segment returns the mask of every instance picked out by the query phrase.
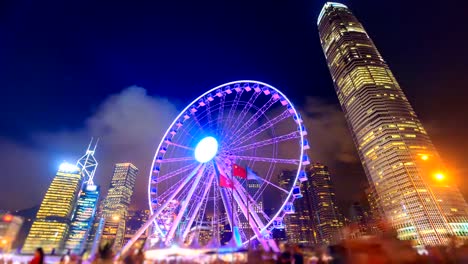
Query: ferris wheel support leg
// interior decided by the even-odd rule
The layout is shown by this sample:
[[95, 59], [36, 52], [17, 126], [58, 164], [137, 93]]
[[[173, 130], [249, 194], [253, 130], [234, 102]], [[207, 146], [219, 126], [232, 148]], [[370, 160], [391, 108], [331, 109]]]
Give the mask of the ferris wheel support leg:
[[135, 234], [127, 243], [116, 256], [115, 259], [117, 259], [123, 254], [129, 250], [130, 248], [137, 240], [146, 230], [154, 221], [156, 218], [163, 210], [175, 197], [185, 186], [193, 177], [203, 164], [200, 164], [193, 172], [188, 175], [186, 179], [163, 204], [159, 207], [157, 211], [153, 213], [149, 219], [146, 222]]
[[233, 213], [230, 205], [229, 204], [228, 194], [225, 188], [219, 188], [220, 192], [221, 192], [221, 196], [223, 204], [228, 216], [228, 221], [231, 228], [232, 230], [233, 224], [232, 217], [232, 213]]
[[257, 237], [260, 242], [265, 250], [269, 252], [270, 248], [269, 246], [263, 238], [263, 237], [260, 232], [259, 228], [255, 220], [247, 217], [248, 213], [249, 213], [248, 210], [245, 205], [241, 200], [238, 193], [236, 192], [234, 192], [234, 198], [239, 206], [239, 207], [246, 218], [249, 219], [249, 223]]
[[172, 239], [174, 235], [175, 231], [179, 224], [182, 217], [185, 213], [185, 212], [190, 200], [192, 199], [192, 196], [198, 185], [203, 175], [204, 171], [204, 167], [198, 171], [195, 181], [191, 187], [184, 202], [183, 203], [182, 207], [179, 211], [179, 212], [170, 229], [167, 235], [165, 241], [167, 245]]
[[194, 221], [196, 216], [197, 216], [200, 209], [203, 203], [202, 202], [205, 198], [209, 191], [214, 178], [215, 173], [212, 173], [212, 175], [210, 177], [209, 183], [207, 184], [203, 193], [203, 195], [200, 201], [197, 205], [195, 209], [195, 213], [193, 214], [192, 215], [184, 231], [182, 238], [184, 241], [187, 236]]
[[[255, 219], [253, 220], [257, 223], [257, 227], [261, 230], [265, 229], [265, 225], [263, 223], [255, 210], [252, 210], [252, 205], [256, 204], [254, 200], [238, 182], [237, 185], [236, 193], [241, 199], [241, 204], [239, 205], [246, 207], [245, 204], [249, 204], [249, 207], [247, 211], [250, 214], [251, 218], [249, 219]], [[264, 249], [270, 248], [275, 252], [279, 252], [279, 249], [276, 243], [273, 239], [267, 239], [268, 245], [269, 246]], [[260, 232], [256, 233], [257, 237], [260, 241], [265, 241], [265, 240], [263, 236]], [[249, 203], [247, 203], [247, 199], [249, 199]]]

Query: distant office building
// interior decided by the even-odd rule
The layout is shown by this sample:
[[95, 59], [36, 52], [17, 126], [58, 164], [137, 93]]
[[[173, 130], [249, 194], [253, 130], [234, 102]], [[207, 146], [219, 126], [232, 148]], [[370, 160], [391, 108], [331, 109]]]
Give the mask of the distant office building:
[[328, 2], [324, 6], [318, 18], [318, 26], [321, 43], [340, 103], [371, 187], [375, 189], [379, 206], [398, 233], [400, 239], [414, 240], [417, 245], [434, 245], [447, 243], [450, 235], [467, 236], [468, 208], [467, 204], [445, 170], [442, 162], [427, 133], [393, 74], [362, 25], [346, 6], [338, 3]]
[[100, 193], [99, 187], [95, 185], [85, 185], [82, 190], [77, 201], [77, 205], [71, 224], [69, 233], [68, 238], [65, 245], [65, 249], [71, 253], [80, 255], [87, 250], [87, 243], [94, 221], [94, 217], [96, 212], [97, 204], [99, 199]]
[[[149, 216], [150, 212], [149, 210], [129, 210], [128, 213], [126, 221], [126, 229], [125, 233], [124, 244], [126, 244], [134, 235], [147, 220]], [[147, 236], [148, 228], [145, 233], [140, 236], [138, 240], [144, 242], [142, 241], [146, 240]]]
[[23, 253], [33, 253], [37, 247], [42, 247], [45, 253], [49, 254], [53, 252], [57, 253], [61, 253], [69, 230], [72, 216], [80, 189], [82, 185], [82, 174], [77, 166], [63, 162], [60, 167], [45, 196], [37, 213], [35, 221], [33, 223], [22, 250]]
[[122, 247], [125, 235], [126, 225], [126, 220], [128, 213], [128, 208], [131, 202], [131, 199], [134, 191], [136, 178], [138, 171], [137, 167], [130, 163], [119, 163], [114, 166], [114, 171], [107, 197], [104, 201], [102, 215], [105, 222], [101, 238], [101, 243], [113, 243], [114, 250], [118, 250]]
[[342, 238], [343, 218], [337, 206], [334, 186], [331, 180], [331, 176], [327, 166], [319, 163], [312, 164], [306, 169], [308, 177], [306, 188], [303, 197], [308, 199], [311, 206], [312, 215], [311, 216], [313, 224], [316, 228], [317, 236], [317, 243], [326, 245], [338, 243]]
[[[250, 225], [248, 222], [248, 220], [241, 211], [240, 207], [238, 207], [237, 210], [239, 218], [240, 223], [238, 225], [240, 229], [243, 229], [247, 236], [252, 236], [254, 235]], [[243, 184], [243, 186], [248, 193], [251, 197], [255, 197], [256, 194], [260, 188], [260, 183], [256, 180], [245, 180]], [[257, 198], [256, 203], [256, 205], [252, 206], [253, 205], [248, 205], [252, 207], [253, 211], [260, 215], [264, 213], [263, 196], [261, 195]]]
[[[294, 206], [295, 210], [294, 214], [288, 214], [284, 219], [286, 238], [289, 243], [299, 244], [309, 246], [317, 244], [315, 228], [312, 217], [313, 215], [311, 201], [308, 197], [310, 189], [310, 185], [307, 181], [302, 183], [301, 190], [302, 190], [303, 198], [297, 199], [294, 202]], [[297, 171], [283, 171], [279, 176], [279, 184], [281, 188], [288, 190], [292, 188], [293, 181]], [[274, 234], [278, 240], [282, 240], [282, 232], [276, 231]]]
[[349, 219], [349, 223], [345, 224], [350, 227], [349, 233], [350, 232], [352, 232], [351, 235], [352, 238], [356, 238], [368, 235], [370, 235], [370, 231], [368, 230], [369, 226], [368, 222], [369, 218], [368, 213], [364, 208], [359, 202], [355, 202], [350, 206], [349, 213], [350, 217]]
[[0, 253], [6, 253], [10, 252], [13, 248], [13, 244], [16, 240], [23, 222], [23, 220], [21, 217], [12, 215], [12, 214], [7, 213], [5, 214], [0, 214]]
[[375, 189], [371, 186], [367, 188], [366, 187], [365, 192], [366, 198], [369, 205], [368, 218], [368, 229], [370, 234], [378, 234], [382, 232], [383, 230], [384, 213], [382, 212], [382, 208], [379, 204], [379, 198], [376, 193]]

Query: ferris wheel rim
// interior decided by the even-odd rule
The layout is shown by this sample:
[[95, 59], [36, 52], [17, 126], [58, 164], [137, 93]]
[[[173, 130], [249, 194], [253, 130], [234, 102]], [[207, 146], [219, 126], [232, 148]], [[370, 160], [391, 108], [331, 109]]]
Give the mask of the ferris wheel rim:
[[[285, 94], [275, 87], [267, 83], [253, 80], [238, 80], [219, 85], [210, 89], [194, 99], [174, 118], [172, 123], [168, 127], [158, 145], [155, 152], [152, 162], [148, 179], [148, 203], [151, 215], [154, 213], [151, 189], [152, 185], [152, 179], [154, 167], [156, 163], [156, 159], [158, 158], [159, 151], [163, 145], [166, 138], [174, 126], [190, 109], [192, 107], [201, 99], [213, 92], [224, 87], [232, 85], [245, 83], [262, 85], [272, 89], [288, 102], [288, 104], [294, 112], [293, 117], [299, 120], [300, 116], [294, 105]], [[297, 184], [300, 172], [303, 166], [302, 162], [304, 157], [304, 136], [302, 132], [302, 128], [301, 128], [299, 137], [300, 141], [300, 154], [298, 159], [299, 163], [297, 166], [293, 182], [290, 189], [288, 191], [287, 197], [283, 200], [281, 205], [270, 219], [260, 231], [262, 233], [272, 226], [273, 222], [282, 214], [286, 205], [294, 200], [292, 188]], [[244, 243], [256, 238], [257, 234], [247, 238], [248, 239]], [[283, 214], [282, 218], [284, 218]]]

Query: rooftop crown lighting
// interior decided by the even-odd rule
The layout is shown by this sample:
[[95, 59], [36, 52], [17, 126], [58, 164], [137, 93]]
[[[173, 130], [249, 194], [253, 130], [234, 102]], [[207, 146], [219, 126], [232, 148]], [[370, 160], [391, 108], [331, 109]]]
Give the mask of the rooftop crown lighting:
[[79, 169], [76, 165], [68, 163], [69, 162], [63, 162], [59, 167], [59, 171], [66, 172], [74, 172], [79, 171]]

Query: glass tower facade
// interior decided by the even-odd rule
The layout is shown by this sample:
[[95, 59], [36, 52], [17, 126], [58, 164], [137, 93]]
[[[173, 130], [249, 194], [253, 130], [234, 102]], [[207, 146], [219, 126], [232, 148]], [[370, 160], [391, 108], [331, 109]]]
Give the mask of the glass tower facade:
[[342, 239], [341, 230], [343, 227], [343, 218], [337, 206], [334, 187], [331, 180], [331, 176], [327, 166], [319, 163], [314, 163], [307, 168], [308, 179], [304, 187], [304, 199], [307, 199], [311, 207], [311, 218], [316, 230], [316, 239], [319, 244], [328, 245], [337, 243]]
[[[305, 245], [306, 246], [311, 246], [317, 244], [317, 233], [315, 232], [315, 228], [312, 217], [312, 210], [308, 193], [309, 189], [309, 184], [307, 181], [301, 183], [301, 190], [304, 197], [294, 200], [294, 206], [295, 210], [294, 214], [287, 215], [284, 219], [286, 238], [289, 243]], [[279, 176], [279, 186], [287, 190], [291, 189], [296, 172], [297, 171], [283, 171]], [[286, 198], [286, 194], [282, 194], [284, 199]]]
[[65, 245], [65, 249], [70, 251], [71, 253], [81, 255], [84, 251], [88, 250], [87, 245], [88, 238], [94, 222], [94, 218], [100, 193], [99, 187], [95, 185], [85, 185], [82, 190], [79, 196], [77, 203], [76, 209], [70, 227], [68, 238]]
[[114, 171], [107, 197], [104, 201], [102, 216], [105, 222], [101, 239], [101, 243], [107, 243], [105, 242], [113, 243], [114, 250], [117, 250], [121, 248], [124, 240], [126, 225], [126, 220], [128, 213], [128, 208], [131, 202], [131, 198], [134, 191], [136, 178], [138, 171], [137, 167], [130, 163], [119, 163], [114, 166]]
[[37, 247], [42, 247], [45, 253], [49, 254], [53, 252], [57, 253], [61, 253], [68, 233], [78, 194], [81, 188], [83, 179], [79, 168], [73, 165], [64, 163], [60, 167], [48, 190], [47, 191], [24, 244], [22, 252], [30, 254], [34, 252]]
[[318, 26], [321, 43], [334, 84], [336, 92], [368, 179], [378, 198], [379, 206], [398, 233], [399, 238], [413, 240], [418, 244], [429, 245], [446, 243], [449, 234], [457, 234], [461, 236], [465, 231], [463, 225], [467, 223], [467, 205], [453, 181], [445, 178], [446, 171], [439, 156], [421, 123], [395, 78], [362, 25], [345, 5], [330, 2], [325, 4], [318, 18]]

